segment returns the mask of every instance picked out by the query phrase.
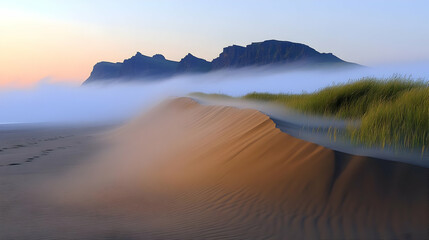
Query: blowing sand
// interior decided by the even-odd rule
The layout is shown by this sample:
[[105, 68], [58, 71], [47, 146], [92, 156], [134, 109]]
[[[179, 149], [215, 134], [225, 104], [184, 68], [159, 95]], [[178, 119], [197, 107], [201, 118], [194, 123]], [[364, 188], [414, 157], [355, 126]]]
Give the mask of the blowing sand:
[[[0, 235], [16, 239], [28, 237], [71, 239], [77, 238], [118, 239], [425, 239], [429, 238], [429, 169], [402, 163], [346, 154], [295, 138], [280, 131], [269, 117], [255, 110], [218, 106], [203, 106], [188, 98], [178, 98], [164, 103], [143, 116], [107, 135], [103, 139], [110, 147], [59, 177], [55, 175], [39, 183], [40, 189], [27, 192], [25, 196], [32, 196], [38, 204], [13, 207], [14, 211], [8, 211], [2, 202], [0, 224], [8, 227], [10, 217], [15, 219], [33, 217], [37, 222], [29, 222], [14, 231], [5, 226]], [[29, 216], [20, 215], [21, 209], [31, 209]]]

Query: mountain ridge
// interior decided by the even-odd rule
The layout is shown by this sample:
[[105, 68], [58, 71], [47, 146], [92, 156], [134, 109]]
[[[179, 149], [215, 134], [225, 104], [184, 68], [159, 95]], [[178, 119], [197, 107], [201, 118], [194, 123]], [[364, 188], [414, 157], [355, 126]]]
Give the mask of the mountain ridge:
[[181, 74], [197, 74], [226, 69], [235, 69], [247, 67], [276, 66], [287, 67], [295, 64], [307, 67], [333, 66], [342, 67], [351, 67], [360, 65], [344, 61], [331, 53], [322, 53], [304, 44], [287, 41], [271, 40], [267, 40], [262, 42], [254, 42], [245, 46], [233, 45], [225, 47], [218, 57], [214, 59], [210, 62], [204, 59], [196, 57], [190, 53], [179, 61], [168, 60], [162, 54], [156, 54], [151, 57], [142, 54], [138, 52], [132, 57], [121, 62], [114, 63], [103, 61], [95, 64], [89, 77], [83, 84], [95, 82], [108, 82], [116, 80], [125, 81], [139, 80], [140, 81], [148, 81], [166, 78]]

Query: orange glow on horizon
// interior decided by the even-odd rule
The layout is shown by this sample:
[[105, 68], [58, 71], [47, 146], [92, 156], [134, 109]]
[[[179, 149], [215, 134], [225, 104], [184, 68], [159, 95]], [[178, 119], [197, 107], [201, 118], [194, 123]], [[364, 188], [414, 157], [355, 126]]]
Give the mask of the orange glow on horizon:
[[[141, 42], [137, 39], [127, 38], [121, 38], [123, 29], [114, 29], [117, 33], [112, 38], [112, 28], [108, 32], [100, 26], [75, 22], [62, 21], [31, 13], [5, 9], [0, 9], [0, 31], [2, 35], [0, 39], [0, 87], [13, 87], [30, 86], [45, 78], [69, 81], [82, 82], [88, 78], [95, 63], [102, 61], [109, 61], [116, 62], [131, 57], [137, 51], [145, 51], [141, 49], [136, 49], [136, 45], [154, 49], [159, 47], [150, 42]], [[153, 53], [145, 52], [149, 55]]]

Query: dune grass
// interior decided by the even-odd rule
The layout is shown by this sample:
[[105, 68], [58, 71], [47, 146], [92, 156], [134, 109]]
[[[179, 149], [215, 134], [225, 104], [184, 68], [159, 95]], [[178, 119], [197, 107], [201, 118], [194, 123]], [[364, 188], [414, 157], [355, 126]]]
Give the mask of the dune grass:
[[204, 97], [217, 98], [221, 99], [234, 98], [230, 96], [229, 95], [217, 93], [213, 93], [209, 94], [200, 92], [193, 92], [189, 94], [189, 95], [197, 97]]
[[349, 132], [353, 140], [357, 142], [362, 142], [370, 145], [375, 144], [383, 146], [388, 145], [401, 148], [421, 148], [423, 152], [428, 150], [429, 142], [429, 87], [421, 88], [411, 89], [402, 93], [396, 99], [378, 104], [373, 104], [362, 117], [360, 128], [349, 128]]
[[422, 80], [416, 80], [400, 76], [394, 76], [387, 79], [365, 78], [347, 83], [328, 87], [311, 94], [287, 94], [251, 93], [241, 97], [245, 99], [273, 102], [278, 103], [305, 113], [337, 117], [343, 119], [356, 120], [360, 120], [360, 124], [356, 128], [356, 124], [349, 124], [346, 133], [350, 138], [352, 142], [374, 146], [390, 146], [396, 149], [421, 149], [423, 153], [429, 149], [429, 83]]
[[428, 149], [429, 141], [429, 83], [422, 81], [417, 81], [399, 76], [394, 76], [387, 79], [364, 78], [357, 81], [328, 87], [311, 94], [283, 94], [251, 93], [242, 97], [245, 99], [260, 100], [264, 101], [277, 102], [306, 113], [337, 117], [345, 119], [361, 119], [360, 127], [349, 125], [348, 132], [352, 141], [369, 145], [376, 145], [384, 147], [388, 145], [397, 148], [422, 148], [422, 152]]

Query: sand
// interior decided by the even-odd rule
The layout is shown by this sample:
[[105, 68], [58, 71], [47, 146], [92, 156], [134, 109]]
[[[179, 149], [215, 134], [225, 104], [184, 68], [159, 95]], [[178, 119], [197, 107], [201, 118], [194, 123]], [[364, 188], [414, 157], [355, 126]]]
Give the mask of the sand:
[[[58, 169], [70, 169], [66, 172], [46, 173], [41, 181], [27, 181], [33, 177], [12, 173], [3, 169], [24, 168], [25, 164], [11, 166], [3, 164], [2, 183], [0, 193], [12, 195], [1, 201], [0, 238], [11, 239], [74, 239], [78, 238], [97, 239], [425, 239], [429, 238], [429, 172], [428, 168], [373, 158], [356, 156], [335, 151], [291, 136], [280, 131], [269, 117], [255, 110], [218, 106], [203, 106], [188, 98], [179, 98], [164, 103], [126, 125], [102, 136], [103, 149], [94, 151], [90, 140], [71, 152], [85, 155], [69, 167], [66, 160]], [[63, 156], [59, 154], [40, 168], [51, 166]], [[19, 179], [28, 180], [15, 188], [12, 182]], [[8, 163], [16, 161], [11, 154]], [[59, 147], [63, 140], [55, 140]]]

